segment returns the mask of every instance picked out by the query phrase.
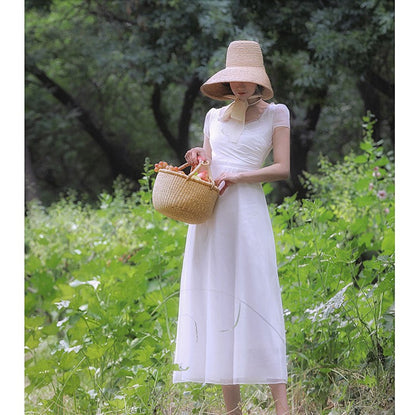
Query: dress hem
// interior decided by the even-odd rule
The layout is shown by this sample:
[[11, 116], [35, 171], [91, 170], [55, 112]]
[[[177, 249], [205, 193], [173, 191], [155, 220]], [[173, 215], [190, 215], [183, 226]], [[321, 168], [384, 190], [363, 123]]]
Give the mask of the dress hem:
[[203, 384], [226, 385], [258, 385], [283, 384], [287, 384], [287, 380], [281, 380], [283, 379], [278, 380], [274, 379], [274, 380], [248, 381], [235, 382], [210, 380], [196, 379], [183, 379], [179, 380], [173, 380], [173, 384], [184, 383], [194, 383]]

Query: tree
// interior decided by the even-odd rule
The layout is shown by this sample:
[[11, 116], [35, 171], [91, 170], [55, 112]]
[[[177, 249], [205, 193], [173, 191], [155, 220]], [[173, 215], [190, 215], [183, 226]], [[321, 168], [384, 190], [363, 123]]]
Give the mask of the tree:
[[[134, 180], [138, 178], [146, 155], [152, 154], [152, 138], [157, 137], [157, 129], [152, 121], [150, 109], [144, 105], [151, 92], [147, 89], [134, 83], [124, 63], [125, 57], [120, 49], [116, 34], [101, 27], [96, 19], [85, 12], [83, 1], [67, 1], [51, 4], [50, 11], [34, 9], [27, 13], [26, 26], [26, 86], [26, 136], [27, 158], [32, 161], [32, 178], [41, 182], [41, 187], [50, 191], [44, 196], [49, 200], [56, 198], [56, 193], [70, 187], [92, 194], [99, 192], [102, 187], [110, 187], [119, 174]], [[143, 125], [137, 130], [138, 120]]]
[[[59, 125], [63, 117], [72, 129], [84, 137], [84, 148], [91, 147], [92, 141], [99, 149], [96, 159], [103, 169], [102, 174], [110, 182], [119, 174], [135, 179], [139, 176], [138, 162], [147, 154], [161, 157], [171, 149], [179, 162], [190, 145], [201, 140], [203, 116], [209, 106], [219, 104], [199, 95], [199, 87], [207, 77], [223, 67], [227, 44], [236, 38], [258, 40], [263, 47], [266, 68], [275, 87], [277, 99], [288, 104], [292, 114], [292, 182], [287, 186], [280, 184], [280, 196], [297, 192], [300, 198], [306, 194], [302, 184], [302, 172], [310, 170], [309, 161], [320, 149], [337, 158], [343, 155], [343, 146], [352, 146], [359, 141], [360, 126], [358, 121], [368, 108], [378, 119], [379, 131], [375, 131], [375, 140], [392, 132], [394, 124], [393, 77], [393, 4], [391, 0], [367, 1], [349, 0], [342, 2], [331, 0], [316, 2], [311, 0], [276, 1], [273, 8], [266, 2], [242, 0], [207, 1], [163, 0], [90, 1], [68, 0], [58, 2], [27, 2], [27, 77], [30, 109], [27, 121], [29, 155], [37, 152], [34, 142], [41, 141], [42, 131], [32, 120], [46, 116], [43, 106], [47, 101], [48, 115]], [[57, 90], [66, 92], [68, 99], [60, 100], [60, 110], [53, 109], [53, 103], [46, 95], [57, 97]], [[39, 155], [33, 157], [33, 172], [39, 171]], [[88, 160], [85, 156], [83, 172], [87, 171]], [[69, 143], [74, 134], [66, 129]]]
[[[113, 178], [120, 174], [135, 180], [139, 175], [139, 169], [125, 151], [126, 143], [115, 130], [112, 123], [107, 123], [107, 114], [112, 121], [120, 115], [112, 103], [104, 102], [107, 92], [111, 95], [125, 93], [122, 108], [126, 111], [137, 109], [137, 96], [141, 105], [152, 111], [159, 132], [153, 142], [161, 135], [174, 151], [178, 159], [182, 159], [185, 152], [189, 147], [189, 132], [193, 106], [206, 71], [206, 65], [214, 45], [223, 43], [211, 33], [208, 25], [203, 39], [188, 36], [190, 32], [201, 33], [198, 17], [208, 6], [208, 2], [161, 2], [157, 8], [154, 3], [133, 1], [128, 2], [64, 1], [49, 4], [49, 12], [43, 7], [29, 14], [27, 29], [27, 81], [51, 93], [79, 121], [82, 128], [97, 144], [110, 165]], [[135, 127], [124, 123], [121, 127], [128, 135]], [[166, 92], [175, 94], [172, 100], [166, 99]], [[29, 140], [29, 153], [33, 152]], [[196, 18], [183, 19], [188, 15]], [[28, 119], [29, 131], [32, 120]]]
[[[255, 19], [268, 38], [267, 47], [275, 54], [266, 54], [275, 66], [277, 75], [273, 83], [281, 87], [281, 94], [289, 99], [294, 117], [292, 128], [292, 165], [293, 191], [298, 191], [301, 197], [306, 195], [300, 179], [303, 171], [308, 171], [308, 158], [316, 140], [316, 130], [321, 118], [322, 110], [329, 105], [331, 91], [335, 88], [337, 96], [341, 91], [333, 86], [345, 85], [349, 88], [355, 83], [363, 103], [357, 102], [354, 106], [363, 105], [362, 115], [368, 110], [373, 113], [378, 121], [374, 133], [374, 141], [379, 141], [382, 136], [381, 131], [382, 126], [388, 124], [384, 132], [394, 145], [394, 1], [390, 0], [365, 1], [351, 0], [340, 2], [336, 0], [315, 1], [293, 0], [275, 2], [275, 8], [264, 2], [251, 2], [247, 0], [240, 0], [240, 6], [247, 10], [246, 21]], [[347, 136], [343, 141], [334, 129], [328, 129], [329, 136], [338, 146], [337, 151], [340, 155], [340, 144], [350, 141], [353, 137]], [[320, 137], [318, 146], [322, 149], [328, 148], [324, 138]], [[343, 117], [343, 124], [346, 124], [345, 113], [340, 112], [338, 117]]]

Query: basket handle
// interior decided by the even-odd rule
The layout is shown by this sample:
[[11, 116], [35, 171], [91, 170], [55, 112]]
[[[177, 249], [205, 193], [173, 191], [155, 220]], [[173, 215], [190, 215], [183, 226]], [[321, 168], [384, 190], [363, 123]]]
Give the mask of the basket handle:
[[180, 170], [182, 170], [186, 168], [187, 167], [191, 166], [191, 164], [187, 162], [188, 163], [185, 163], [177, 168]]
[[210, 181], [213, 188], [215, 186], [215, 182], [212, 177], [211, 171], [209, 167], [210, 163], [208, 160], [204, 160], [206, 161], [200, 161], [198, 165], [193, 169], [191, 164], [187, 162], [179, 167], [178, 166], [178, 170], [182, 170], [186, 168], [187, 167], [191, 166], [191, 170], [186, 180], [189, 180], [193, 175], [197, 174], [202, 165], [207, 167], [208, 175], [208, 179], [209, 177]]

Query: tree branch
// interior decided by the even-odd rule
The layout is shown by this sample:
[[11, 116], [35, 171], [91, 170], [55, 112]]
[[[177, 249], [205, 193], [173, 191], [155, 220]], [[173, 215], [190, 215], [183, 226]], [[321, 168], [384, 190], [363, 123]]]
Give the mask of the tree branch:
[[321, 114], [322, 108], [326, 98], [328, 89], [324, 87], [325, 88], [314, 90], [313, 95], [318, 98], [314, 103], [310, 105], [307, 109], [306, 115], [301, 125], [291, 129], [291, 146], [293, 150], [291, 152], [291, 177], [294, 189], [293, 189], [299, 199], [306, 197], [306, 189], [303, 184], [304, 172], [308, 171], [307, 164], [308, 155], [313, 144], [313, 137]]
[[196, 76], [192, 78], [192, 79], [185, 93], [178, 128], [178, 135], [181, 147], [181, 152], [184, 153], [188, 149], [189, 145], [189, 128], [191, 120], [193, 107], [195, 100], [199, 93], [200, 87], [202, 83], [200, 79]]
[[121, 174], [136, 180], [138, 173], [137, 168], [129, 160], [126, 151], [123, 147], [115, 145], [107, 139], [108, 135], [104, 134], [98, 126], [94, 122], [90, 113], [71, 95], [61, 86], [56, 82], [47, 76], [45, 72], [39, 68], [28, 58], [26, 62], [26, 70], [40, 81], [42, 86], [48, 90], [59, 102], [69, 109], [75, 111], [77, 117], [83, 128], [98, 145], [103, 151], [109, 163], [114, 178]]
[[151, 99], [151, 105], [153, 114], [158, 127], [161, 132], [178, 157], [182, 158], [183, 156], [178, 145], [177, 139], [170, 131], [166, 121], [169, 118], [163, 112], [161, 105], [161, 93], [159, 84], [153, 84], [153, 91]]
[[199, 93], [199, 89], [201, 84], [201, 80], [197, 76], [193, 77], [186, 90], [184, 95], [181, 112], [178, 124], [178, 133], [176, 137], [174, 135], [170, 130], [167, 124], [168, 116], [163, 111], [161, 104], [161, 92], [159, 84], [153, 84], [152, 105], [152, 109], [155, 120], [159, 129], [170, 146], [174, 151], [179, 160], [183, 159], [184, 154], [189, 147], [189, 128], [191, 120], [193, 107], [195, 100]]
[[44, 87], [59, 101], [68, 108], [75, 111], [78, 119], [86, 130], [103, 149], [109, 150], [110, 146], [106, 140], [101, 130], [94, 123], [90, 114], [61, 86], [53, 80], [47, 76], [45, 72], [32, 63], [26, 64], [26, 69], [39, 80]]

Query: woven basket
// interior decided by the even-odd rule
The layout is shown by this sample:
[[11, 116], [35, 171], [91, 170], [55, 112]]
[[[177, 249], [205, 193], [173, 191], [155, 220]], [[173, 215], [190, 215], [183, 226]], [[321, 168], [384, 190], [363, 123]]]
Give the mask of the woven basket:
[[[216, 187], [211, 175], [208, 162], [202, 162], [187, 175], [169, 170], [161, 169], [158, 173], [154, 184], [152, 198], [155, 210], [170, 218], [190, 224], [197, 224], [205, 222], [212, 215], [218, 196], [220, 190]], [[203, 165], [208, 167], [210, 182], [206, 182], [193, 177]], [[187, 163], [178, 168], [182, 170], [190, 165]]]

